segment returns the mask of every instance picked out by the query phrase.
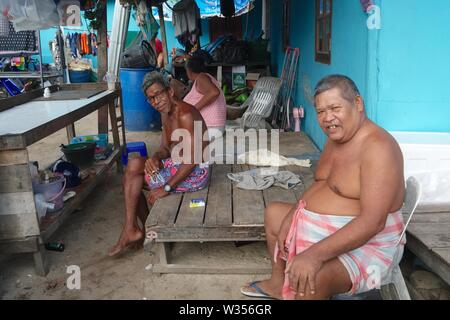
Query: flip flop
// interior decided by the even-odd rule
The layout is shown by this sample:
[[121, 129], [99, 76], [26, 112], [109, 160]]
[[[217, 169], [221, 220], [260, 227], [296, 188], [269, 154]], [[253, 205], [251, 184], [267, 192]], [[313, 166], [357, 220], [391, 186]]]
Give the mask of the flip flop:
[[[264, 292], [257, 284], [261, 281], [255, 281], [253, 282], [252, 282], [248, 285], [241, 288], [240, 291], [243, 295], [254, 298], [277, 299]], [[254, 289], [256, 291], [252, 291], [250, 288]]]

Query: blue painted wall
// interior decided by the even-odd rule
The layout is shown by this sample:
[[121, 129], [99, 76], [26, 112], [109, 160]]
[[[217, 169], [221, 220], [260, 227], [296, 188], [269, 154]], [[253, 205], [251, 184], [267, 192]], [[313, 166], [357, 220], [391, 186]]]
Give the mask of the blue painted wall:
[[381, 4], [382, 20], [382, 28], [379, 33], [379, 45], [378, 103], [376, 119], [379, 124], [388, 130], [405, 131], [417, 131], [450, 132], [450, 43], [449, 38], [450, 4], [449, 0], [420, 1], [401, 0], [389, 1], [383, 0]]
[[[312, 98], [314, 88], [317, 82], [326, 75], [337, 73], [344, 74], [352, 78], [358, 86], [364, 97], [366, 93], [366, 89], [368, 30], [366, 26], [367, 15], [362, 11], [359, 1], [353, 0], [345, 0], [333, 1], [331, 66], [315, 62], [314, 54], [315, 42], [315, 0], [295, 0], [291, 2], [290, 37], [290, 46], [300, 48], [300, 61], [296, 86], [295, 106], [303, 105], [306, 116], [302, 124], [302, 129], [309, 135], [319, 148], [323, 148], [326, 138], [318, 124]], [[282, 6], [281, 1], [271, 0], [271, 19], [270, 23], [271, 31], [270, 37], [271, 41], [272, 63], [273, 70], [279, 77], [281, 73], [284, 57], [284, 52], [282, 46]]]

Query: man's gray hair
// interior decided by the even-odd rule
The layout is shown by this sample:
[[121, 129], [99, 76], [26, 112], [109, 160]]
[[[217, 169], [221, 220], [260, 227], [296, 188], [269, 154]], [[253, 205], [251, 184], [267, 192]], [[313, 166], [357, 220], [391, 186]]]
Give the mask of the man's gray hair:
[[144, 77], [141, 88], [145, 95], [146, 90], [154, 84], [159, 84], [165, 89], [169, 89], [170, 85], [168, 79], [165, 79], [163, 75], [160, 72], [156, 71], [152, 71], [148, 73]]
[[337, 74], [335, 75], [331, 75], [326, 77], [319, 81], [315, 89], [314, 97], [316, 97], [322, 93], [329, 90], [336, 88], [340, 89], [341, 96], [346, 100], [352, 103], [354, 102], [356, 97], [361, 95], [359, 90], [353, 80], [346, 76]]

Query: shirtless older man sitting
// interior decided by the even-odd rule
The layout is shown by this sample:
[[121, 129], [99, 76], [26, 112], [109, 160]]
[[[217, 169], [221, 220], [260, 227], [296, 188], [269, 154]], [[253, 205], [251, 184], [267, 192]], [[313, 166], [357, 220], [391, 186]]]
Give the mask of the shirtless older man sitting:
[[[369, 291], [387, 272], [391, 263], [398, 263], [403, 253], [404, 241], [397, 245], [404, 226], [401, 213], [405, 190], [402, 153], [396, 141], [385, 131], [367, 118], [363, 100], [354, 82], [345, 76], [331, 75], [320, 81], [315, 90], [315, 107], [319, 124], [328, 138], [315, 173], [315, 181], [297, 204], [273, 203], [266, 208], [265, 225], [268, 249], [272, 258], [272, 274], [269, 280], [250, 283], [241, 289], [242, 294], [254, 297], [269, 297], [281, 299], [327, 299], [338, 294], [355, 294]], [[375, 279], [371, 275], [380, 277]]]
[[[151, 190], [148, 199], [152, 205], [157, 199], [167, 196], [172, 192], [193, 192], [206, 187], [209, 176], [209, 169], [207, 165], [202, 163], [205, 149], [208, 143], [202, 140], [208, 128], [198, 110], [192, 106], [175, 98], [173, 90], [159, 72], [151, 72], [145, 76], [142, 86], [143, 91], [154, 108], [161, 113], [162, 129], [161, 145], [150, 159], [136, 158], [129, 160], [123, 179], [125, 202], [125, 224], [117, 244], [110, 248], [108, 254], [112, 256], [118, 254], [126, 247], [132, 244], [137, 244], [144, 239], [144, 232], [138, 224], [138, 218], [144, 225], [148, 214], [147, 202], [142, 193], [144, 183], [148, 184]], [[181, 137], [176, 141], [172, 141], [172, 137]], [[173, 150], [177, 159], [171, 158]], [[202, 132], [195, 133], [195, 129]]]

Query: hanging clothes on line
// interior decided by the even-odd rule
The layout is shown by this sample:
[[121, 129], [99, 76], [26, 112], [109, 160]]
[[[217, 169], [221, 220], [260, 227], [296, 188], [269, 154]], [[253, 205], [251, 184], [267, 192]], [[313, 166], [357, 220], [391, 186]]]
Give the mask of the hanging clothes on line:
[[200, 12], [199, 8], [194, 0], [182, 0], [173, 6], [173, 13], [172, 22], [175, 29], [175, 36], [180, 44], [188, 51], [198, 42], [198, 38], [201, 36], [202, 32], [201, 27]]
[[67, 33], [65, 42], [67, 47], [70, 48], [71, 54], [73, 58], [80, 58], [86, 55], [92, 55], [97, 56], [97, 36], [93, 33], [75, 33], [73, 34]]

